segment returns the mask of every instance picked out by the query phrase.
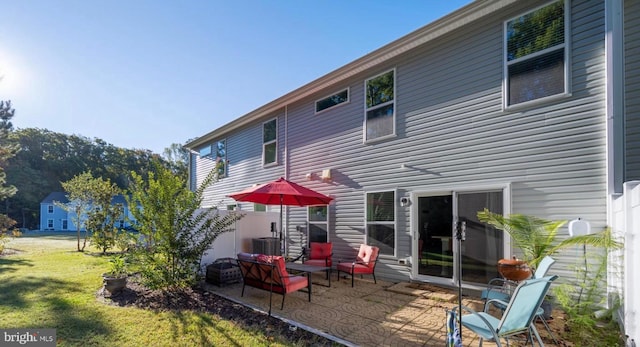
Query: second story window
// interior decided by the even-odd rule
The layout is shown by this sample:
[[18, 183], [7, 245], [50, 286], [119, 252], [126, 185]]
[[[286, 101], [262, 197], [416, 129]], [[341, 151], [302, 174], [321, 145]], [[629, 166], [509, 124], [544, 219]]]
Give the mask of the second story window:
[[48, 212], [49, 214], [53, 214], [54, 212], [54, 207], [53, 205], [49, 205], [48, 208]]
[[273, 119], [264, 123], [263, 124], [263, 165], [277, 164], [277, 119]]
[[218, 140], [215, 145], [215, 153], [216, 167], [218, 178], [226, 177], [228, 173], [227, 170], [227, 159], [226, 144], [226, 140]]
[[316, 114], [340, 105], [340, 104], [349, 102], [349, 90], [348, 88], [339, 92], [324, 98], [315, 102], [315, 112]]
[[212, 146], [210, 145], [206, 145], [208, 146], [202, 147], [199, 151], [199, 156], [202, 158], [207, 157], [212, 155]]
[[507, 107], [532, 101], [556, 95], [567, 94], [568, 90], [567, 35], [565, 0], [560, 0], [505, 22], [505, 41], [504, 45], [505, 65], [505, 97], [504, 106]]
[[369, 79], [365, 81], [365, 128], [364, 130], [365, 142], [395, 135], [395, 69]]

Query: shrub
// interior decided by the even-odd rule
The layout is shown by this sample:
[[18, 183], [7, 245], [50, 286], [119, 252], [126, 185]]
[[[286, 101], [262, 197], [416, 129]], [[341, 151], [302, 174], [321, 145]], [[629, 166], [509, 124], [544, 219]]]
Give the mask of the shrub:
[[203, 191], [215, 182], [215, 170], [213, 170], [196, 191], [189, 191], [186, 180], [172, 173], [169, 169], [156, 165], [156, 173], [150, 172], [146, 180], [136, 173], [132, 173], [133, 179], [129, 206], [139, 206], [130, 210], [135, 219], [140, 236], [133, 254], [144, 283], [152, 289], [189, 286], [195, 282], [201, 267], [200, 261], [206, 251], [220, 234], [232, 230], [233, 225], [242, 215], [232, 214], [223, 217], [218, 214], [215, 208], [200, 209], [203, 199]]

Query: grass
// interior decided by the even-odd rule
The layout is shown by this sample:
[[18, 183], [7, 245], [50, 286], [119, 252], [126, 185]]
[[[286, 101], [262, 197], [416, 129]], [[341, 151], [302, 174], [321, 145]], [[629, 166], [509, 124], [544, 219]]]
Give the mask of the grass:
[[166, 345], [177, 346], [211, 345], [220, 346], [285, 346], [286, 342], [276, 341], [259, 331], [248, 331], [210, 314], [186, 311], [180, 312], [155, 312], [136, 308], [111, 306], [97, 300], [96, 294], [102, 285], [101, 275], [108, 269], [108, 257], [77, 252], [75, 235], [64, 235], [46, 234], [42, 235], [27, 234], [12, 240], [6, 245], [8, 254], [0, 257], [0, 328], [56, 328], [58, 346], [101, 346], [105, 345], [122, 346], [162, 346]]

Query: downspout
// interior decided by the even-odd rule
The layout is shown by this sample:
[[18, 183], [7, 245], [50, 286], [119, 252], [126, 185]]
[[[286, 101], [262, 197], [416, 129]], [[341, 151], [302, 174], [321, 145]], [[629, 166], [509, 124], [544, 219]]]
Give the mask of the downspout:
[[605, 42], [606, 86], [606, 138], [607, 196], [622, 192], [624, 177], [624, 72], [624, 62], [622, 0], [605, 0]]
[[[613, 227], [617, 224], [614, 219], [614, 208], [613, 203], [616, 197], [623, 193], [623, 189], [625, 174], [625, 141], [624, 80], [624, 49], [623, 0], [605, 0], [605, 28], [606, 112], [606, 199], [607, 209], [606, 224]], [[620, 276], [622, 276], [622, 283], [625, 283], [624, 277], [628, 269], [623, 269], [624, 261], [610, 253], [608, 257], [607, 280], [607, 303], [610, 308], [615, 299], [622, 294], [623, 298], [630, 293], [627, 288], [620, 288]], [[627, 331], [629, 322], [624, 323], [624, 308], [618, 311], [617, 318], [622, 320], [621, 328]]]

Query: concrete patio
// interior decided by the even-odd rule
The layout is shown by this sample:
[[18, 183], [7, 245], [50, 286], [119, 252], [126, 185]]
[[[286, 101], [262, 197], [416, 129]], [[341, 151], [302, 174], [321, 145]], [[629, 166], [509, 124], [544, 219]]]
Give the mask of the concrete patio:
[[[312, 276], [312, 297], [310, 303], [305, 292], [299, 291], [286, 295], [284, 309], [280, 310], [282, 295], [273, 294], [272, 315], [286, 321], [290, 324], [326, 337], [347, 346], [446, 346], [446, 310], [457, 306], [457, 290], [432, 285], [388, 282], [379, 279], [375, 285], [370, 275], [362, 279], [357, 279], [352, 289], [350, 279], [341, 278], [338, 282], [336, 274], [332, 274], [331, 288], [322, 272]], [[244, 298], [240, 296], [242, 291], [242, 283], [238, 283], [220, 287], [207, 284], [208, 290], [236, 302], [266, 313], [269, 307], [269, 292], [251, 287], [245, 288]], [[482, 302], [475, 296], [463, 296], [463, 304], [475, 310], [482, 310]], [[463, 329], [462, 339], [465, 346], [478, 346], [478, 337]], [[546, 345], [554, 346], [543, 326], [539, 325], [538, 329]], [[486, 341], [485, 346], [491, 346], [496, 344]], [[561, 323], [556, 320], [554, 324]]]

